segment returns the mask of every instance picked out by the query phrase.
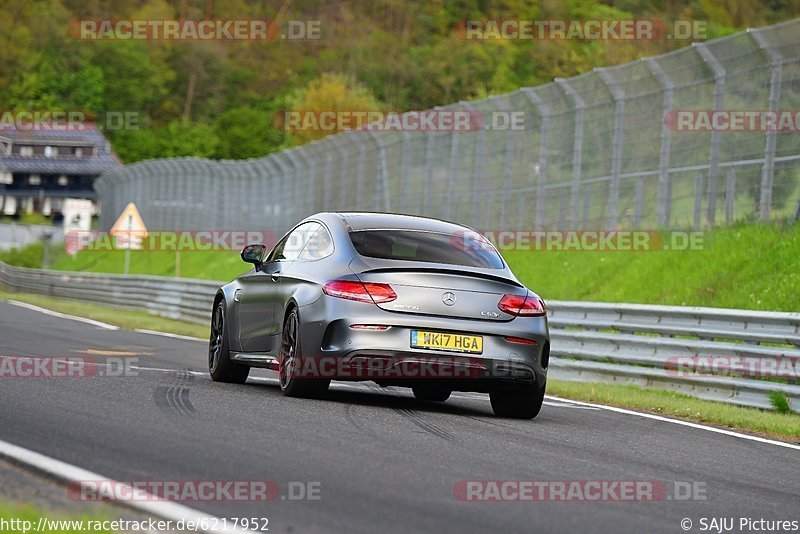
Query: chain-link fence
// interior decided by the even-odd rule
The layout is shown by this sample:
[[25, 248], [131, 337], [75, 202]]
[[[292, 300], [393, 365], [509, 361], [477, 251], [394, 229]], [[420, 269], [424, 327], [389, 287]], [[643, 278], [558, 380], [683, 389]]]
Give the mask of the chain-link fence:
[[[766, 28], [744, 32], [658, 56], [475, 102], [463, 102], [436, 109], [480, 112], [488, 127], [467, 131], [359, 131], [343, 133], [262, 158], [235, 162], [181, 158], [142, 162], [102, 175], [95, 184], [102, 203], [101, 227], [107, 230], [128, 202], [136, 202], [148, 227], [156, 229], [269, 229], [278, 233], [313, 212], [359, 210], [419, 214], [455, 221], [481, 229], [527, 229], [700, 227], [737, 221], [797, 217], [800, 206], [800, 80], [800, 19]], [[699, 121], [681, 130], [675, 122], [675, 113], [690, 110], [681, 117], [699, 117], [697, 110], [773, 111], [796, 122], [782, 127], [737, 127], [731, 118], [728, 125], [703, 130]], [[497, 112], [524, 112], [523, 129], [492, 129], [490, 117]]]

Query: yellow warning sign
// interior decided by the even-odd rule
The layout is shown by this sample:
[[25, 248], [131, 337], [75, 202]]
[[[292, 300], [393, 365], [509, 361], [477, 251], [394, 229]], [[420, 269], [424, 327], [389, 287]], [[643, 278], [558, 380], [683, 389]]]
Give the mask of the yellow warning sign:
[[140, 214], [134, 203], [129, 203], [108, 233], [114, 237], [116, 248], [125, 249], [142, 249], [142, 240], [149, 234]]

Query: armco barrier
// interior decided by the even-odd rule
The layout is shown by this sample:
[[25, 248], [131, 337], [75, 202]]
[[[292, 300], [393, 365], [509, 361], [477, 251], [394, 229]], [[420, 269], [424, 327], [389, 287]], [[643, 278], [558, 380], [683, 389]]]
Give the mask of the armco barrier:
[[[706, 357], [765, 359], [782, 363], [784, 369], [800, 370], [800, 313], [786, 313], [707, 308], [588, 302], [548, 301], [552, 342], [550, 376], [556, 379], [624, 383], [678, 391], [695, 397], [746, 406], [771, 408], [770, 393], [783, 392], [796, 412], [800, 406], [800, 386], [796, 385], [797, 377], [787, 383], [744, 377], [716, 376], [678, 372], [669, 365], [677, 358]], [[220, 282], [141, 275], [118, 275], [19, 268], [0, 263], [0, 285], [12, 291], [34, 293], [130, 309], [145, 310], [154, 314], [204, 324], [210, 318], [212, 299]]]

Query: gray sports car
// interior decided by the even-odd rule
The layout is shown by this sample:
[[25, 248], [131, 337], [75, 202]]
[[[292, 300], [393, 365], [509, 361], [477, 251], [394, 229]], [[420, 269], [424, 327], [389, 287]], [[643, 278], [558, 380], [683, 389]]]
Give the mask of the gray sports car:
[[549, 335], [544, 301], [518, 281], [494, 246], [477, 232], [460, 225], [422, 217], [377, 213], [320, 213], [304, 219], [280, 239], [270, 252], [264, 244], [247, 245], [240, 256], [255, 267], [219, 289], [214, 299], [209, 352], [209, 372], [214, 381], [244, 383], [252, 366], [277, 370], [281, 391], [288, 396], [317, 396], [327, 390], [331, 380], [372, 380], [381, 386], [410, 386], [418, 400], [447, 401], [452, 391], [488, 392], [495, 415], [531, 419], [539, 413], [545, 392], [549, 354]]

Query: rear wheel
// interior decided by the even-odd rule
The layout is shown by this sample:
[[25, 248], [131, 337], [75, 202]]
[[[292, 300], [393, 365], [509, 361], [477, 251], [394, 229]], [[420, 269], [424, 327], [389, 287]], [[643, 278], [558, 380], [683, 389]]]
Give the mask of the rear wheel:
[[210, 375], [213, 381], [231, 383], [245, 383], [249, 374], [250, 367], [236, 363], [230, 360], [230, 354], [225, 301], [221, 300], [214, 309], [212, 316], [208, 363]]
[[523, 419], [534, 419], [539, 413], [544, 400], [545, 390], [545, 385], [539, 388], [537, 384], [533, 384], [524, 388], [494, 392], [490, 393], [491, 405], [496, 416]]
[[416, 399], [424, 401], [440, 402], [444, 402], [450, 397], [451, 393], [449, 389], [426, 385], [427, 386], [415, 386], [411, 388]]
[[304, 377], [299, 375], [302, 368], [302, 354], [299, 331], [300, 322], [299, 315], [296, 309], [292, 309], [285, 321], [282, 334], [278, 371], [280, 387], [283, 394], [292, 397], [315, 397], [323, 394], [328, 388], [331, 380], [325, 379]]

